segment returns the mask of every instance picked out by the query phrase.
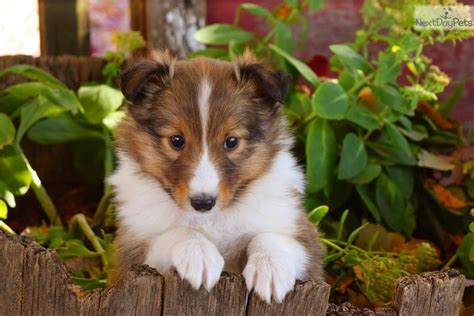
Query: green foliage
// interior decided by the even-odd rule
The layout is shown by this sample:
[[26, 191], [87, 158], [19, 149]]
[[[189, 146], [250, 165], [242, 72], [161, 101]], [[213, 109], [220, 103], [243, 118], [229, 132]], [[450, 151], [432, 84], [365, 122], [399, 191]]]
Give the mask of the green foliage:
[[[456, 224], [474, 203], [474, 172], [468, 171], [474, 168], [473, 155], [456, 154], [468, 146], [455, 124], [442, 115], [453, 108], [463, 89], [459, 86], [444, 103], [438, 97], [450, 83], [450, 78], [423, 54], [427, 46], [471, 37], [474, 33], [466, 31], [426, 31], [418, 32], [413, 29], [413, 8], [415, 1], [398, 2], [383, 0], [365, 0], [362, 11], [363, 27], [357, 31], [354, 43], [331, 45], [331, 69], [336, 78], [321, 78], [304, 62], [296, 58], [304, 48], [304, 41], [296, 43], [297, 33], [304, 38], [307, 25], [305, 10], [320, 8], [321, 1], [285, 1], [272, 10], [251, 4], [242, 4], [237, 11], [233, 26], [225, 26], [236, 31], [240, 38], [220, 36], [218, 41], [203, 40], [201, 32], [195, 38], [206, 44], [219, 45], [219, 58], [232, 59], [247, 48], [272, 62], [280, 70], [289, 72], [292, 76], [289, 95], [285, 103], [285, 111], [297, 138], [296, 155], [305, 162], [307, 179], [306, 204], [312, 209], [315, 205], [324, 204], [336, 209], [355, 208], [358, 218], [352, 221], [370, 220], [382, 224], [391, 230], [410, 238], [415, 231], [441, 242], [444, 252], [448, 247], [440, 227], [452, 233], [466, 233], [465, 226]], [[238, 26], [241, 10], [265, 20], [270, 31], [263, 36], [249, 33]], [[440, 167], [443, 172], [443, 181], [451, 182], [462, 167], [462, 178], [470, 181], [452, 188], [443, 188], [435, 174]], [[467, 234], [458, 255], [467, 270], [471, 271], [467, 244], [472, 244]], [[373, 266], [386, 266], [385, 272], [400, 263], [384, 256], [378, 264], [374, 261]], [[325, 260], [328, 264], [343, 257], [342, 253], [330, 253]], [[388, 298], [383, 293], [379, 297], [368, 285], [366, 294], [377, 300]], [[208, 25], [203, 32], [220, 31], [223, 25]], [[321, 222], [325, 228], [334, 226], [333, 215]], [[312, 211], [311, 218], [319, 218], [320, 211]], [[369, 47], [377, 47], [376, 54], [369, 54]], [[373, 271], [367, 266], [361, 266], [367, 271]], [[428, 225], [423, 217], [430, 217]], [[221, 48], [227, 44], [227, 53]]]

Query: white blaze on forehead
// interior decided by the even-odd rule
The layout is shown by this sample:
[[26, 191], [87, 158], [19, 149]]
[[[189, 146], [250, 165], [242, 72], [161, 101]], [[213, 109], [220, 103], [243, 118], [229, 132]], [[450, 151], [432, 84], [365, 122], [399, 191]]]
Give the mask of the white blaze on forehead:
[[219, 177], [216, 169], [209, 158], [207, 142], [206, 138], [209, 110], [209, 99], [212, 91], [212, 87], [210, 83], [206, 78], [201, 82], [198, 100], [198, 104], [201, 118], [203, 151], [193, 177], [190, 183], [190, 195], [205, 194], [217, 196]]

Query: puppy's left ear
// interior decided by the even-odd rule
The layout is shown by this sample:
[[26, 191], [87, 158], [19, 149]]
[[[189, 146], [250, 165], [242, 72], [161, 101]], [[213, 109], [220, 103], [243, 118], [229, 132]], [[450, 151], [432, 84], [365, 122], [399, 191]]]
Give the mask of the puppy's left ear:
[[257, 90], [261, 97], [273, 104], [282, 104], [288, 91], [289, 79], [289, 75], [283, 72], [273, 70], [266, 64], [256, 58], [250, 50], [246, 50], [244, 54], [235, 61], [235, 75], [239, 84], [244, 84], [250, 82], [255, 84]]

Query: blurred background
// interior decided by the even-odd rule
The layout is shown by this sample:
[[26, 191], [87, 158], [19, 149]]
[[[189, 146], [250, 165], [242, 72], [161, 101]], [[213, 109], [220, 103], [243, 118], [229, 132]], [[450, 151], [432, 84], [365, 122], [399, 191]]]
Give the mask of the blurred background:
[[[3, 0], [0, 4], [0, 55], [15, 55], [22, 54], [35, 56], [67, 54], [101, 56], [107, 51], [114, 49], [110, 34], [132, 30], [139, 30], [147, 42], [147, 46], [159, 48], [168, 47], [176, 54], [183, 57], [189, 52], [203, 48], [202, 44], [195, 41], [192, 32], [206, 24], [221, 23], [232, 23], [236, 9], [245, 0], [52, 0], [19, 0], [12, 2]], [[354, 41], [355, 31], [363, 24], [360, 12], [364, 0], [332, 0], [326, 2], [324, 8], [309, 17], [309, 25], [308, 40], [305, 51], [299, 57], [309, 62], [314, 56], [330, 57], [329, 44]], [[426, 55], [455, 81], [464, 79], [474, 72], [474, 38], [458, 43], [454, 46], [449, 43], [426, 48]], [[474, 98], [474, 81], [468, 81], [458, 105], [451, 114], [453, 118], [463, 121], [465, 128], [474, 129], [474, 107], [470, 101]], [[269, 30], [264, 20], [244, 12], [239, 24], [245, 29], [264, 34]], [[274, 8], [282, 1], [274, 0], [255, 0], [254, 3], [270, 9]], [[458, 1], [468, 5], [474, 5], [474, 0]], [[444, 94], [452, 92], [451, 86]]]

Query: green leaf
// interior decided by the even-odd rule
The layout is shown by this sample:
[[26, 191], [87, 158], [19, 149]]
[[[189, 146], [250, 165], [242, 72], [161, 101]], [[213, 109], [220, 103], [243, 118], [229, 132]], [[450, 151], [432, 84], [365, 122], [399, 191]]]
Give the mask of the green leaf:
[[24, 195], [28, 190], [32, 179], [30, 170], [24, 159], [20, 150], [12, 145], [6, 145], [0, 152], [0, 183], [1, 181], [0, 187], [6, 186], [4, 187], [13, 194], [18, 195]]
[[398, 165], [390, 166], [385, 167], [386, 171], [387, 171], [389, 176], [396, 182], [404, 196], [407, 198], [411, 197], [414, 191], [414, 175], [415, 171], [413, 167], [404, 166]]
[[84, 110], [84, 114], [88, 121], [94, 124], [100, 124], [105, 117], [118, 109], [122, 104], [124, 100], [123, 94], [118, 90], [106, 85], [98, 85], [96, 86], [84, 86], [79, 89], [78, 94], [79, 100]]
[[469, 228], [471, 233], [474, 233], [474, 222], [472, 222], [471, 224], [470, 222]]
[[404, 196], [397, 183], [384, 173], [382, 172], [378, 178], [376, 184], [376, 201], [383, 219], [392, 230], [401, 231], [403, 228], [403, 214], [406, 206]]
[[364, 224], [353, 231], [352, 231], [347, 240], [348, 245], [349, 244], [352, 244], [355, 240], [358, 235], [369, 223], [366, 223]]
[[349, 212], [349, 210], [346, 210], [342, 213], [340, 221], [338, 225], [337, 233], [336, 237], [337, 241], [340, 241], [342, 238], [343, 230], [345, 222]]
[[73, 257], [95, 257], [100, 255], [100, 253], [89, 250], [84, 244], [81, 240], [72, 239], [66, 241], [64, 246], [59, 248], [57, 248], [57, 252], [60, 257], [62, 260]]
[[8, 214], [8, 210], [7, 206], [3, 200], [0, 200], [0, 219], [6, 219]]
[[343, 119], [349, 107], [347, 95], [340, 85], [330, 82], [323, 82], [317, 89], [313, 96], [312, 101], [314, 112], [320, 117], [327, 119]]
[[37, 123], [28, 133], [28, 137], [33, 141], [42, 144], [60, 144], [87, 138], [101, 138], [103, 137], [102, 133], [90, 127], [88, 127], [77, 122], [72, 116], [64, 114], [56, 117], [51, 117]]
[[368, 131], [372, 131], [380, 127], [381, 123], [378, 117], [373, 113], [369, 110], [356, 104], [352, 104], [348, 109], [345, 114], [345, 118], [350, 121], [362, 127]]
[[0, 113], [0, 149], [1, 149], [7, 145], [11, 144], [13, 142], [15, 135], [15, 128], [12, 122], [6, 114], [2, 113]]
[[379, 54], [378, 63], [379, 68], [377, 70], [374, 82], [376, 84], [395, 83], [400, 73], [401, 68], [400, 63], [397, 59], [396, 55], [391, 52], [384, 51]]
[[467, 270], [467, 275], [470, 279], [474, 277], [474, 233], [469, 233], [465, 235], [463, 240], [458, 248], [456, 253], [459, 258]]
[[124, 111], [119, 110], [111, 113], [105, 117], [102, 121], [102, 122], [107, 128], [110, 132], [114, 132], [118, 124], [125, 116], [126, 115]]
[[238, 43], [244, 43], [254, 39], [255, 35], [236, 26], [229, 24], [213, 24], [204, 27], [195, 32], [194, 37], [199, 42], [210, 45], [223, 45], [227, 44], [232, 40]]
[[92, 290], [98, 288], [105, 288], [107, 285], [107, 281], [104, 279], [91, 278], [87, 278], [72, 276], [72, 279], [74, 283], [78, 285], [84, 290]]
[[329, 122], [323, 119], [316, 119], [311, 122], [308, 133], [306, 143], [306, 166], [308, 183], [307, 188], [309, 192], [316, 192], [330, 185], [336, 163], [337, 147], [335, 136]]
[[27, 131], [36, 123], [40, 120], [46, 117], [52, 116], [56, 116], [64, 111], [64, 109], [52, 103], [41, 95], [26, 102], [26, 104], [21, 108], [20, 112], [21, 118], [20, 123], [16, 137], [15, 143], [18, 144], [20, 143], [22, 138]]
[[324, 7], [324, 0], [309, 0], [309, 7], [311, 12], [314, 12]]
[[420, 141], [428, 137], [428, 132], [426, 128], [422, 125], [413, 125], [409, 119], [405, 116], [401, 116], [399, 120], [402, 126], [398, 128], [402, 134], [406, 136], [408, 138], [415, 141]]
[[0, 98], [0, 111], [10, 113], [17, 109], [18, 107], [22, 106], [27, 99], [41, 95], [47, 98], [53, 103], [58, 105], [69, 111], [76, 113], [83, 110], [73, 91], [59, 87], [51, 87], [39, 82], [27, 82], [10, 86], [2, 91]]
[[349, 46], [340, 44], [330, 45], [329, 47], [332, 52], [336, 55], [341, 63], [348, 68], [361, 70], [365, 73], [368, 73], [372, 71], [372, 68], [369, 62], [351, 48]]
[[295, 46], [294, 37], [293, 33], [290, 27], [286, 24], [278, 21], [275, 27], [274, 44], [278, 47], [291, 54], [294, 50]]
[[369, 183], [373, 180], [378, 177], [382, 169], [381, 169], [380, 165], [374, 164], [367, 164], [367, 165], [361, 173], [355, 177], [351, 178], [346, 181], [348, 181], [355, 184], [364, 184]]
[[286, 3], [290, 6], [294, 8], [298, 8], [299, 2], [298, 0], [285, 0], [285, 4]]
[[416, 159], [414, 155], [411, 150], [410, 146], [407, 140], [393, 124], [386, 124], [385, 128], [388, 137], [387, 141], [391, 144], [395, 154], [399, 161], [407, 165], [416, 165]]
[[308, 82], [314, 86], [316, 86], [320, 83], [319, 79], [312, 69], [304, 63], [293, 57], [284, 50], [274, 45], [270, 44], [269, 43], [269, 47], [275, 52], [282, 57], [298, 70], [297, 71], [308, 81]]
[[338, 77], [338, 84], [341, 85], [346, 92], [350, 90], [355, 84], [356, 83], [356, 79], [353, 73], [345, 69], [341, 71]]
[[316, 208], [308, 214], [308, 217], [311, 223], [318, 224], [319, 224], [328, 212], [329, 211], [329, 207], [324, 205]]
[[379, 210], [374, 201], [375, 199], [370, 191], [369, 186], [367, 185], [356, 185], [356, 190], [369, 211], [372, 215], [378, 224], [381, 220], [380, 214]]
[[10, 208], [12, 208], [16, 207], [16, 203], [14, 195], [8, 188], [6, 183], [1, 180], [3, 179], [0, 179], [0, 198], [1, 198], [7, 203]]
[[341, 156], [341, 159], [338, 170], [338, 179], [342, 180], [352, 178], [358, 175], [363, 171], [367, 164], [367, 154], [364, 143], [353, 133], [349, 133], [344, 138]]
[[61, 87], [65, 88], [64, 84], [58, 80], [50, 74], [36, 67], [28, 65], [16, 65], [9, 67], [0, 71], [0, 77], [1, 77], [9, 73], [13, 73], [16, 74], [21, 75], [31, 80], [38, 81], [43, 82], [41, 83], [47, 84], [54, 87]]
[[244, 3], [240, 5], [240, 8], [247, 11], [253, 15], [267, 18], [272, 21], [276, 21], [277, 20], [270, 11], [263, 7], [253, 3]]
[[414, 113], [409, 104], [402, 95], [397, 89], [391, 86], [387, 85], [382, 87], [380, 86], [371, 85], [371, 89], [376, 97], [379, 108], [383, 109], [387, 107], [397, 112], [408, 115], [413, 115]]

